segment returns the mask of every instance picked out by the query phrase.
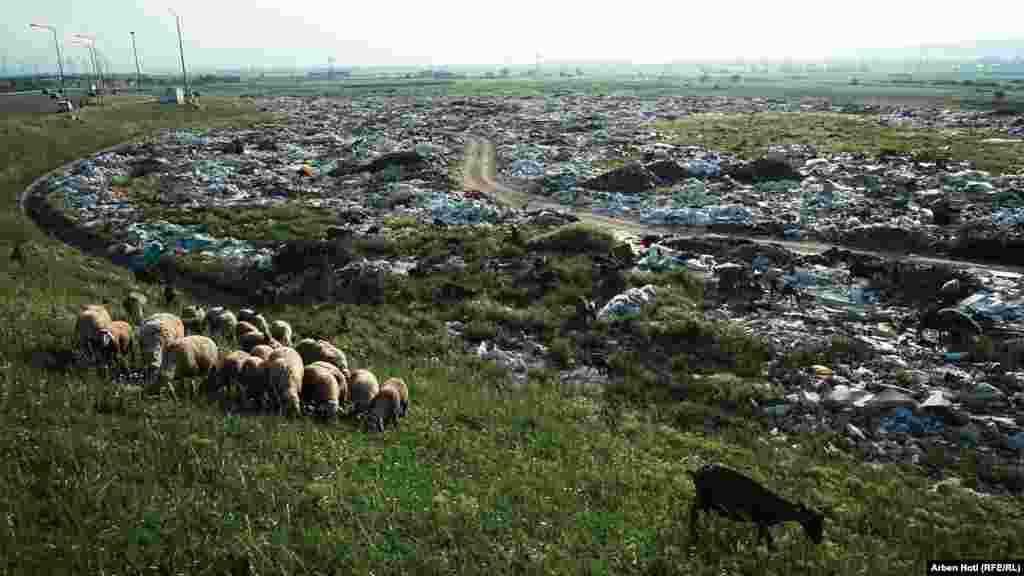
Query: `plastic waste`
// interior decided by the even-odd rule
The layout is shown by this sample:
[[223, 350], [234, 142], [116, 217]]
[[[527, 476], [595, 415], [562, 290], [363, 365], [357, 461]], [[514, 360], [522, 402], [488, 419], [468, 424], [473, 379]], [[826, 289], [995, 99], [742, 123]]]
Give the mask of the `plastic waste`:
[[942, 419], [935, 416], [916, 416], [909, 408], [895, 408], [888, 416], [879, 419], [879, 432], [883, 434], [902, 433], [908, 433], [916, 435], [937, 434], [943, 433], [944, 425]]
[[1024, 319], [1024, 300], [1013, 301], [1009, 302], [1005, 301], [997, 294], [987, 290], [982, 290], [961, 301], [957, 306], [962, 311], [978, 320], [986, 320], [996, 322], [1012, 322]]
[[656, 289], [654, 285], [649, 284], [639, 288], [631, 288], [625, 292], [614, 297], [598, 312], [598, 319], [617, 319], [631, 316], [639, 313], [643, 305], [653, 300], [656, 294]]
[[1024, 432], [1018, 432], [1018, 433], [1008, 436], [1007, 441], [1007, 447], [1011, 450], [1020, 451], [1024, 451]]
[[705, 160], [692, 160], [686, 163], [686, 167], [688, 174], [698, 177], [709, 177], [718, 176], [721, 172], [721, 166], [716, 162]]
[[522, 178], [539, 177], [544, 175], [544, 168], [540, 163], [533, 160], [517, 160], [511, 164], [509, 171], [513, 176]]

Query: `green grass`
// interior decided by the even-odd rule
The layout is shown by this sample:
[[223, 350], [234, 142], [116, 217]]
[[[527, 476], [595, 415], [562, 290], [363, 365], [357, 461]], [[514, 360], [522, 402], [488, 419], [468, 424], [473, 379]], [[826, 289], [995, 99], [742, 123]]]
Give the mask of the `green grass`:
[[[926, 559], [940, 557], [1012, 557], [1024, 524], [1019, 498], [976, 498], [954, 487], [932, 495], [920, 468], [864, 466], [844, 439], [827, 434], [774, 441], [749, 405], [779, 395], [759, 374], [765, 351], [755, 338], [707, 321], [699, 314], [703, 285], [685, 272], [627, 275], [626, 285], [659, 284], [659, 298], [636, 319], [594, 326], [594, 337], [619, 341], [609, 362], [625, 382], [605, 400], [563, 396], [548, 372], [536, 372], [525, 390], [507, 393], [494, 385], [502, 375], [491, 362], [464, 356], [461, 342], [447, 335], [444, 321], [462, 319], [478, 338], [526, 329], [568, 366], [588, 335], [562, 330], [576, 297], [593, 292], [592, 259], [612, 247], [608, 237], [582, 227], [523, 231], [547, 252], [557, 280], [547, 292], [532, 294], [513, 272], [489, 272], [487, 262], [499, 257], [514, 261], [533, 251], [505, 244], [500, 233], [465, 229], [421, 230], [395, 241], [357, 244], [360, 251], [443, 259], [456, 251], [467, 267], [430, 277], [389, 279], [387, 300], [377, 305], [338, 304], [264, 308], [268, 317], [289, 319], [298, 334], [324, 334], [346, 351], [352, 365], [406, 378], [413, 400], [410, 416], [382, 437], [369, 437], [349, 424], [232, 415], [201, 400], [118, 389], [101, 372], [61, 370], [54, 361], [72, 347], [73, 314], [81, 302], [119, 299], [135, 285], [127, 271], [50, 239], [17, 211], [16, 196], [35, 176], [69, 160], [156, 128], [218, 122], [251, 125], [262, 118], [250, 107], [207, 99], [205, 110], [131, 108], [87, 111], [81, 126], [56, 118], [4, 119], [2, 190], [7, 200], [0, 240], [5, 255], [15, 241], [29, 240], [27, 264], [21, 268], [0, 257], [0, 366], [0, 550], [4, 551], [0, 574], [170, 573], [579, 574], [893, 574], [920, 571]], [[702, 546], [689, 548], [685, 518], [694, 490], [684, 470], [712, 460], [726, 461], [767, 482], [780, 493], [808, 504], [835, 506], [823, 546], [812, 548], [797, 526], [776, 529], [777, 553], [753, 547], [753, 528], [716, 517], [706, 519]], [[441, 306], [433, 299], [434, 290], [450, 280], [478, 293], [465, 302]], [[268, 214], [216, 214], [206, 225], [240, 225]], [[974, 462], [965, 458], [955, 469], [970, 486]], [[212, 303], [200, 294], [185, 294], [181, 304]], [[666, 397], [667, 390], [684, 391], [683, 399]], [[156, 303], [157, 289], [142, 287]], [[313, 218], [299, 209], [296, 220]]]
[[750, 158], [761, 157], [771, 144], [811, 144], [822, 154], [849, 152], [904, 154], [972, 161], [980, 169], [1000, 173], [1016, 173], [1024, 168], [1024, 147], [1016, 144], [984, 143], [984, 139], [1006, 135], [990, 129], [959, 129], [941, 132], [879, 126], [875, 116], [831, 113], [771, 113], [726, 116], [710, 114], [695, 115], [680, 120], [655, 122], [655, 127], [675, 142], [686, 145], [700, 145], [726, 151]]

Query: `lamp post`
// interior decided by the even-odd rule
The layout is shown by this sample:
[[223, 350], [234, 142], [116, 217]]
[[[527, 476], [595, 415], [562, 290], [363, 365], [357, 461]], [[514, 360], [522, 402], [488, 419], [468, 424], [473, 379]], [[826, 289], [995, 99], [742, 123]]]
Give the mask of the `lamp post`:
[[130, 32], [132, 41], [132, 45], [137, 71], [137, 91], [141, 91], [141, 74], [135, 41], [135, 31]]
[[175, 13], [173, 9], [169, 9], [171, 13], [175, 16], [178, 36], [179, 40], [179, 49], [182, 68], [183, 80], [186, 101], [189, 101], [189, 90], [183, 51], [183, 46], [180, 25], [180, 16]]
[[90, 59], [93, 65], [93, 75], [95, 80], [97, 77], [97, 72], [95, 62], [94, 60], [91, 60], [91, 51], [90, 47], [87, 43], [79, 41], [71, 41], [72, 45], [86, 48], [90, 50]]
[[59, 43], [57, 36], [56, 28], [52, 26], [36, 24], [29, 24], [32, 28], [49, 30], [53, 33], [57, 55], [57, 59], [59, 72], [61, 91], [62, 97], [64, 94], [64, 82], [63, 67]]
[[77, 38], [86, 40], [88, 45], [98, 79], [97, 94], [98, 100], [101, 106], [103, 102], [103, 86], [104, 82], [102, 70], [95, 46], [95, 37], [90, 35], [82, 34], [73, 35]]

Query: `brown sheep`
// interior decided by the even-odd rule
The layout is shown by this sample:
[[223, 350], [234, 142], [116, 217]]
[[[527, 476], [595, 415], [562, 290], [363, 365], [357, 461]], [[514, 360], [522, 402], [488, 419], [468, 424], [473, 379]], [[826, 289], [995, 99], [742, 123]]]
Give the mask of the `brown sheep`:
[[250, 402], [262, 399], [266, 391], [266, 372], [265, 361], [258, 356], [252, 355], [245, 360], [242, 367], [240, 379], [243, 390], [243, 396], [246, 401]]
[[245, 334], [255, 332], [259, 332], [258, 328], [252, 324], [246, 321], [238, 321], [235, 330], [235, 334], [237, 338], [241, 338]]
[[386, 388], [381, 388], [374, 397], [368, 408], [368, 413], [366, 423], [368, 431], [375, 432], [383, 432], [385, 427], [385, 423], [391, 422], [396, 424], [401, 411], [401, 401], [399, 393], [395, 388], [388, 387]]
[[380, 386], [382, 389], [387, 387], [394, 388], [399, 393], [400, 401], [400, 416], [404, 417], [408, 411], [409, 401], [409, 395], [408, 388], [403, 379], [396, 377], [392, 377], [384, 381]]
[[353, 415], [357, 415], [367, 410], [372, 400], [379, 391], [379, 384], [378, 380], [374, 374], [368, 370], [364, 369], [357, 369], [351, 373], [351, 377], [349, 380], [349, 390], [353, 405]]
[[267, 375], [266, 381], [268, 390], [272, 399], [276, 401], [277, 407], [293, 415], [301, 414], [301, 406], [300, 397], [302, 388], [304, 367], [301, 357], [294, 349], [286, 347], [275, 349], [265, 362]]
[[266, 360], [273, 351], [275, 349], [270, 346], [265, 344], [262, 344], [254, 346], [249, 353], [254, 356], [260, 357], [261, 359]]
[[303, 399], [312, 402], [328, 416], [333, 416], [337, 414], [340, 402], [340, 384], [333, 371], [320, 364], [311, 364], [303, 368], [303, 379], [301, 393]]
[[339, 383], [339, 401], [346, 403], [350, 402], [350, 398], [348, 380], [344, 373], [336, 366], [326, 361], [317, 361], [310, 364], [310, 366], [321, 366], [330, 371]]
[[232, 384], [240, 379], [242, 368], [245, 362], [250, 356], [247, 352], [239, 350], [233, 351], [222, 351], [219, 356], [218, 362], [214, 370], [210, 370], [207, 386], [207, 391], [209, 396], [222, 395]]
[[113, 364], [115, 360], [124, 360], [130, 357], [134, 360], [134, 350], [133, 341], [134, 327], [126, 321], [112, 321], [108, 328], [103, 329], [99, 331], [101, 349], [105, 353], [107, 364]]
[[326, 361], [338, 367], [345, 374], [346, 378], [350, 378], [350, 372], [348, 367], [347, 358], [343, 352], [331, 343], [325, 340], [320, 340], [309, 338], [299, 340], [295, 348], [302, 356], [305, 363], [309, 364], [318, 361]]

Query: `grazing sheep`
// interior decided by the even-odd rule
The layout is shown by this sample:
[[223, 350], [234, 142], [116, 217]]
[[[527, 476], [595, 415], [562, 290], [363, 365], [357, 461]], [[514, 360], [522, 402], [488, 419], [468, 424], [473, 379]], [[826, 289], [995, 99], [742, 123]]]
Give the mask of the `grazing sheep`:
[[275, 349], [270, 346], [265, 344], [261, 344], [256, 346], [248, 352], [254, 356], [260, 357], [261, 359], [266, 360]]
[[349, 381], [349, 390], [353, 407], [353, 415], [357, 415], [366, 411], [369, 407], [372, 400], [379, 391], [379, 385], [378, 380], [374, 374], [368, 370], [364, 369], [357, 369], [351, 373]]
[[135, 324], [141, 323], [144, 317], [144, 309], [148, 301], [147, 297], [142, 293], [135, 291], [131, 291], [124, 299], [122, 303], [127, 317]]
[[169, 343], [166, 348], [164, 361], [160, 370], [162, 376], [168, 383], [178, 378], [201, 377], [209, 377], [209, 373], [216, 368], [219, 357], [216, 343], [208, 337], [203, 335], [191, 335], [180, 338]]
[[246, 319], [245, 321], [256, 327], [259, 332], [269, 335], [271, 334], [269, 323], [261, 313]]
[[311, 366], [320, 366], [331, 372], [339, 383], [339, 401], [346, 403], [350, 401], [349, 386], [347, 376], [335, 365], [325, 361], [317, 361], [308, 365]]
[[300, 394], [302, 389], [304, 366], [300, 355], [293, 348], [283, 347], [275, 350], [265, 362], [267, 375], [266, 380], [271, 399], [276, 402], [278, 407], [284, 409], [291, 414], [301, 414]]
[[147, 363], [146, 371], [147, 381], [153, 382], [162, 364], [164, 350], [169, 343], [185, 336], [183, 323], [179, 317], [169, 313], [157, 313], [144, 320], [139, 332], [143, 358]]
[[704, 466], [697, 472], [685, 471], [692, 477], [697, 489], [695, 502], [691, 505], [690, 522], [692, 540], [697, 538], [698, 512], [712, 510], [735, 520], [752, 521], [758, 525], [758, 542], [765, 539], [770, 549], [775, 545], [767, 528], [773, 525], [788, 521], [796, 521], [800, 523], [811, 540], [818, 545], [823, 539], [823, 514], [798, 503], [791, 503], [774, 494], [755, 481], [738, 472], [718, 464]]
[[105, 306], [98, 304], [87, 304], [81, 306], [75, 328], [79, 344], [83, 352], [91, 359], [96, 359], [98, 351], [102, 349], [100, 331], [109, 328], [112, 322], [109, 312]]
[[280, 342], [285, 346], [292, 347], [293, 345], [292, 340], [293, 332], [292, 328], [288, 322], [281, 320], [274, 320], [270, 326], [270, 333], [273, 338]]
[[193, 305], [185, 307], [182, 313], [182, 320], [186, 330], [186, 335], [199, 334], [206, 323], [206, 312], [201, 306]]
[[390, 387], [395, 389], [399, 394], [401, 402], [400, 405], [400, 416], [404, 417], [408, 411], [409, 401], [409, 395], [408, 388], [403, 379], [397, 377], [393, 377], [384, 381], [381, 385], [381, 389]]
[[243, 365], [250, 356], [247, 352], [239, 350], [229, 352], [225, 351], [221, 351], [215, 370], [210, 371], [207, 387], [208, 395], [212, 396], [221, 394], [230, 387], [232, 383], [240, 379]]
[[243, 334], [238, 339], [239, 347], [247, 352], [251, 353], [253, 348], [258, 345], [270, 345], [269, 339], [265, 334], [257, 331]]
[[370, 432], [383, 432], [385, 427], [385, 423], [397, 423], [401, 410], [401, 399], [399, 393], [395, 388], [388, 387], [386, 388], [381, 388], [378, 393], [374, 396], [368, 408], [368, 413], [366, 421], [367, 430]]
[[99, 330], [101, 349], [106, 357], [106, 363], [111, 364], [118, 359], [123, 359], [131, 355], [134, 360], [134, 354], [133, 339], [134, 329], [132, 325], [124, 321], [114, 321], [107, 328]]
[[238, 321], [233, 312], [222, 307], [212, 308], [207, 312], [207, 324], [210, 335], [220, 335], [224, 337], [237, 337], [236, 331], [238, 325]]
[[259, 332], [258, 328], [249, 322], [245, 321], [239, 321], [236, 325], [235, 334], [238, 339], [245, 334], [255, 332]]
[[264, 359], [254, 355], [252, 355], [245, 360], [242, 366], [240, 380], [243, 390], [243, 396], [246, 401], [253, 401], [262, 398], [266, 391], [266, 370]]
[[303, 379], [301, 391], [301, 395], [304, 400], [311, 401], [324, 411], [326, 415], [333, 416], [338, 413], [341, 394], [341, 387], [338, 379], [333, 371], [321, 364], [311, 364], [303, 368]]
[[350, 377], [347, 361], [345, 354], [331, 343], [325, 340], [318, 340], [310, 338], [300, 340], [295, 347], [302, 357], [305, 363], [308, 364], [318, 361], [325, 361], [335, 365], [345, 374], [346, 378]]

